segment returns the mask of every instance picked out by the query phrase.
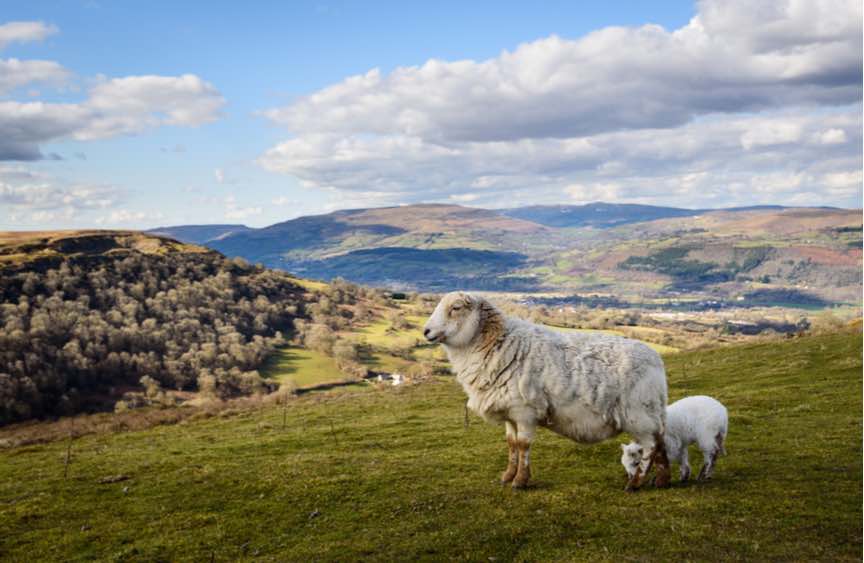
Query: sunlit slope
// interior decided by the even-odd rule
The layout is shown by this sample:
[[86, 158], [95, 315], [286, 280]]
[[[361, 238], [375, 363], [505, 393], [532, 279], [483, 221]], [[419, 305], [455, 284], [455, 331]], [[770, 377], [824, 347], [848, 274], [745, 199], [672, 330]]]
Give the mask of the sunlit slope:
[[[68, 479], [63, 480], [65, 443], [0, 450], [0, 557], [12, 560], [109, 558], [224, 560], [259, 558], [267, 560], [409, 560], [413, 559], [522, 560], [861, 560], [861, 336], [858, 331], [667, 356], [671, 401], [697, 392], [710, 394], [727, 405], [731, 418], [727, 457], [721, 459], [713, 482], [625, 494], [616, 440], [583, 447], [541, 430], [534, 453], [535, 487], [518, 493], [495, 483], [506, 457], [502, 430], [473, 418], [463, 427], [464, 396], [454, 380], [327, 399], [312, 397], [297, 400], [284, 412], [278, 407], [139, 432], [81, 438], [73, 444]], [[120, 474], [128, 480], [100, 485], [100, 479]]]

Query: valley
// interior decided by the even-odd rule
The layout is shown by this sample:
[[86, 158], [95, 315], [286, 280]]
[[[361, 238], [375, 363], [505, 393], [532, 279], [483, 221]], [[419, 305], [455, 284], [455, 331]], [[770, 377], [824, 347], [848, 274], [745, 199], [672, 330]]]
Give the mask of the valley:
[[[724, 210], [691, 210], [645, 206], [604, 204], [487, 210], [437, 204], [428, 204], [388, 208], [342, 211], [327, 215], [303, 217], [264, 228], [233, 232], [231, 228], [202, 243], [228, 255], [326, 281], [338, 276], [353, 282], [400, 290], [439, 291], [457, 289], [574, 295], [613, 296], [623, 304], [638, 307], [652, 303], [716, 301], [726, 306], [749, 307], [772, 303], [794, 307], [824, 306], [861, 303], [861, 211], [826, 208], [789, 208], [770, 206]], [[183, 239], [186, 229], [168, 227], [152, 231]]]

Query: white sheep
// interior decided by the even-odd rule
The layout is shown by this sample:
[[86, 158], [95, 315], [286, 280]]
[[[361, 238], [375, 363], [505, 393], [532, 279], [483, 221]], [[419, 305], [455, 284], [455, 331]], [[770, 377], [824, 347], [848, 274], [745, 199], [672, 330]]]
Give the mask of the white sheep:
[[644, 343], [620, 337], [594, 333], [563, 333], [521, 320], [506, 317], [483, 297], [455, 291], [444, 296], [424, 326], [425, 337], [444, 346], [457, 377], [468, 396], [467, 406], [487, 421], [504, 424], [509, 450], [508, 466], [501, 477], [502, 483], [512, 482], [514, 488], [526, 487], [530, 478], [530, 449], [537, 427], [542, 426], [578, 442], [595, 443], [625, 432], [629, 433], [643, 449], [644, 455], [628, 483], [628, 490], [638, 489], [653, 464], [657, 467], [656, 486], [668, 486], [669, 469], [663, 441], [667, 396], [664, 365], [658, 354]]
[[[667, 407], [665, 445], [669, 460], [680, 465], [680, 481], [687, 481], [691, 473], [688, 457], [688, 446], [693, 443], [697, 444], [703, 455], [703, 465], [697, 479], [704, 480], [711, 477], [719, 454], [726, 454], [724, 446], [728, 428], [728, 415], [725, 406], [718, 401], [708, 396], [692, 396], [680, 400]], [[623, 446], [621, 461], [631, 478], [641, 461], [643, 450], [639, 444], [631, 443]]]

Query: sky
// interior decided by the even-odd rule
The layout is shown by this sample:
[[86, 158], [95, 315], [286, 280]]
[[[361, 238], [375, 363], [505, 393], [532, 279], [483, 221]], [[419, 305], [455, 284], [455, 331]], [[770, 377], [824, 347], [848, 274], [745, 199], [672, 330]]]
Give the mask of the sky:
[[190, 2], [75, 0], [0, 0], [0, 230], [151, 227], [184, 224], [239, 223], [259, 227], [301, 216], [348, 208], [440, 202], [492, 208], [601, 201], [706, 208], [766, 204], [860, 207], [862, 195], [862, 17], [860, 1], [837, 0], [658, 2], [398, 2], [394, 1]]

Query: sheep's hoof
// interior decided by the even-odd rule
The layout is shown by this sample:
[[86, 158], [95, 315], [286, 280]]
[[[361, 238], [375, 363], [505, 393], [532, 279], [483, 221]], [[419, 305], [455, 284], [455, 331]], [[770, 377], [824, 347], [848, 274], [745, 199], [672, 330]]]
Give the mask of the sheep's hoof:
[[530, 475], [518, 474], [511, 484], [514, 489], [526, 489], [528, 486], [530, 478]]
[[504, 471], [501, 475], [500, 480], [501, 485], [505, 485], [513, 481], [516, 476], [516, 470], [509, 469]]
[[657, 475], [654, 480], [654, 486], [657, 488], [667, 488], [671, 486], [671, 478], [667, 475]]

